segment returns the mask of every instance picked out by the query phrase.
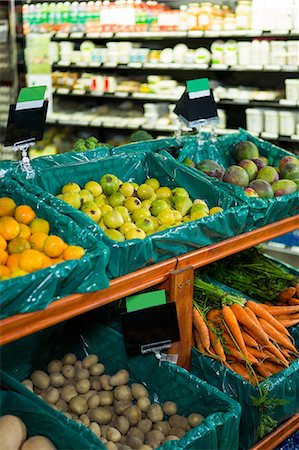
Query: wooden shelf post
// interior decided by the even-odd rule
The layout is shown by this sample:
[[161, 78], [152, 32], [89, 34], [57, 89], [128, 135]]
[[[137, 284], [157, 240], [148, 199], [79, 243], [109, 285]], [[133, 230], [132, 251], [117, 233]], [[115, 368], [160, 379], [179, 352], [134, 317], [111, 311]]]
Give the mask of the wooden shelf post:
[[176, 302], [177, 313], [181, 340], [177, 343], [173, 344], [169, 351], [170, 354], [179, 354], [178, 365], [188, 370], [190, 369], [192, 342], [192, 313], [193, 291], [193, 286], [194, 272], [193, 267], [189, 266], [187, 267], [170, 272], [169, 279], [169, 300]]

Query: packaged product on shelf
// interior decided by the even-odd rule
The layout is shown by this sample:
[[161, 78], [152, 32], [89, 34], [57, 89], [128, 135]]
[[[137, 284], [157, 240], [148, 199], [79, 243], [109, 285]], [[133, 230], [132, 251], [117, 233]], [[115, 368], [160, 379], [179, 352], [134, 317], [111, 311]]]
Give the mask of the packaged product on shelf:
[[1, 263], [0, 287], [1, 295], [1, 318], [7, 317], [14, 314], [29, 312], [46, 308], [54, 300], [69, 294], [96, 290], [107, 287], [109, 283], [105, 271], [109, 253], [108, 249], [87, 231], [82, 232], [76, 224], [66, 221], [65, 217], [44, 202], [35, 190], [29, 193], [14, 181], [10, 179], [1, 183], [0, 215]]
[[[60, 325], [23, 339], [17, 344], [9, 344], [3, 350], [4, 370], [8, 373], [3, 373], [6, 383], [17, 392], [27, 397], [31, 402], [47, 411], [51, 410], [51, 415], [61, 420], [61, 424], [69, 424], [68, 436], [72, 439], [72, 430], [81, 430], [83, 439], [90, 439], [91, 445], [98, 439], [109, 449], [110, 442], [127, 444], [134, 448], [136, 444], [156, 447], [164, 443], [165, 448], [177, 449], [186, 447], [196, 450], [208, 448], [213, 449], [230, 450], [238, 448], [238, 429], [240, 414], [240, 406], [216, 389], [180, 368], [168, 362], [159, 363], [155, 356], [149, 355], [130, 357], [126, 355], [122, 335], [110, 328], [99, 325], [97, 321], [90, 318], [80, 318], [80, 328], [77, 319], [68, 323], [66, 334], [66, 324]], [[76, 378], [76, 385], [68, 386], [69, 380]], [[21, 366], [15, 364], [16, 359], [23, 362]], [[62, 388], [60, 396], [58, 386], [63, 386], [66, 380], [66, 385]], [[41, 345], [44, 345], [44, 352], [40, 353]], [[10, 356], [14, 348], [14, 359]], [[112, 407], [113, 396], [116, 400]], [[31, 356], [27, 353], [31, 348]], [[44, 402], [52, 402], [50, 406]], [[52, 387], [46, 390], [46, 386]]]
[[[297, 291], [294, 287], [286, 287], [298, 280], [299, 270], [262, 255], [252, 258], [256, 251], [252, 249], [242, 253], [230, 258], [231, 266], [226, 265], [230, 261], [223, 260], [197, 273], [194, 284], [195, 292], [195, 303], [194, 318], [196, 349], [192, 355], [192, 372], [220, 389], [233, 398], [237, 399], [242, 407], [242, 413], [240, 427], [240, 447], [247, 449], [278, 426], [279, 422], [285, 420], [297, 411], [299, 361], [298, 356], [299, 341], [298, 324], [298, 319], [286, 320], [280, 317], [296, 317], [299, 306], [286, 302], [286, 297]], [[209, 342], [205, 343], [203, 331], [199, 327], [203, 321], [202, 327], [212, 326], [208, 333]], [[260, 295], [263, 303], [258, 303], [255, 296], [251, 296], [254, 302], [242, 292]], [[283, 306], [274, 306], [268, 303], [283, 300]], [[248, 272], [252, 269], [255, 274], [254, 283]], [[242, 257], [244, 268], [238, 271], [238, 263], [242, 265]], [[285, 311], [285, 316], [278, 315], [280, 311]], [[284, 289], [278, 293], [280, 286]], [[271, 291], [271, 278], [273, 282]], [[203, 322], [205, 316], [207, 321]]]
[[[108, 270], [110, 278], [114, 278], [146, 266], [218, 241], [226, 237], [238, 234], [245, 230], [248, 209], [247, 202], [239, 203], [235, 197], [230, 195], [231, 191], [230, 186], [211, 183], [199, 173], [193, 171], [177, 162], [167, 154], [148, 153], [137, 149], [145, 144], [140, 143], [135, 146], [137, 151], [129, 154], [122, 153], [112, 157], [80, 164], [80, 168], [73, 164], [54, 168], [34, 167], [36, 177], [30, 181], [21, 181], [31, 192], [37, 185], [50, 194], [44, 193], [46, 201], [65, 214], [72, 218], [83, 227], [90, 230], [110, 247], [113, 251]], [[103, 232], [96, 222], [58, 198], [53, 197], [61, 193], [62, 187], [73, 182], [79, 190], [92, 180], [99, 182], [103, 175], [112, 174], [112, 189], [101, 200], [102, 204], [92, 210], [98, 212], [100, 225], [104, 228], [113, 228], [114, 232], [110, 233], [112, 240]], [[130, 216], [138, 223], [137, 230], [126, 230], [125, 235], [129, 233], [130, 242], [124, 242], [124, 236], [119, 229], [125, 221], [131, 221]], [[137, 188], [140, 200], [130, 193], [126, 200], [127, 193], [116, 192], [123, 189], [119, 184], [119, 178], [125, 184], [130, 184], [128, 191]], [[152, 204], [155, 198], [164, 211], [155, 212], [155, 217], [150, 220]], [[143, 185], [148, 186], [145, 180], [154, 178], [156, 186], [148, 188], [151, 198], [147, 198], [147, 192], [143, 192]], [[193, 204], [195, 198], [195, 203], [203, 203], [203, 210], [201, 215], [194, 210], [201, 209], [198, 205]], [[101, 190], [107, 190], [106, 182], [102, 184]], [[109, 197], [114, 193], [118, 194], [113, 196], [113, 204]], [[117, 210], [117, 215], [113, 209], [118, 206], [121, 210]], [[107, 213], [111, 220], [104, 220]], [[116, 235], [118, 242], [111, 235]], [[173, 210], [176, 204], [177, 213]], [[185, 198], [178, 199], [181, 194]], [[143, 239], [133, 239], [139, 236]], [[121, 198], [115, 200], [116, 196]]]

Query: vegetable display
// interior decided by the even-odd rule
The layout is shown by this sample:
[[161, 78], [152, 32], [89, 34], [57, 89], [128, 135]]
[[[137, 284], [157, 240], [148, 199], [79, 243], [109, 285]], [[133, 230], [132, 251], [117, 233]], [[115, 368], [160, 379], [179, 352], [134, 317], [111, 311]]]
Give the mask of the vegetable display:
[[157, 448], [165, 442], [182, 438], [190, 429], [199, 426], [204, 419], [200, 413], [192, 413], [185, 417], [179, 415], [177, 403], [170, 401], [165, 401], [162, 405], [150, 399], [148, 390], [143, 384], [135, 383], [129, 385], [130, 376], [127, 370], [122, 369], [111, 376], [105, 374], [105, 366], [99, 362], [98, 356], [94, 354], [87, 356], [81, 361], [72, 353], [67, 353], [62, 360], [51, 360], [47, 367], [47, 373], [41, 370], [35, 370], [30, 377], [22, 382], [25, 387], [36, 394], [55, 409], [63, 413], [66, 417], [86, 426], [94, 433], [109, 450], [121, 450], [138, 449], [151, 450]]
[[59, 236], [50, 234], [50, 225], [48, 221], [42, 218], [37, 217], [35, 212], [30, 206], [23, 204], [18, 206], [13, 199], [8, 197], [2, 197], [0, 200], [0, 281], [15, 277], [23, 276], [66, 260], [79, 259], [85, 254], [85, 250], [81, 246], [69, 245]]
[[99, 140], [95, 137], [91, 136], [90, 138], [84, 139], [81, 138], [76, 141], [73, 146], [73, 151], [84, 152], [90, 150], [92, 150], [99, 147], [107, 146], [109, 146], [98, 141]]

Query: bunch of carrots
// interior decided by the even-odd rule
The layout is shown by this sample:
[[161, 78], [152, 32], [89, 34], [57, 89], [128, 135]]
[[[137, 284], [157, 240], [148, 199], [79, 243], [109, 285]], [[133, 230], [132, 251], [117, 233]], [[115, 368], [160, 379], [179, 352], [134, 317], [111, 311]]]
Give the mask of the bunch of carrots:
[[[194, 301], [193, 315], [194, 335], [194, 343], [199, 352], [216, 359], [235, 372], [241, 375], [245, 380], [254, 385], [287, 367], [299, 354], [286, 327], [294, 323], [295, 319], [288, 319], [292, 315], [298, 317], [299, 311], [299, 305], [285, 306], [269, 306], [226, 293], [221, 289], [196, 278], [195, 283], [195, 292], [202, 293], [199, 299]], [[218, 303], [217, 307], [207, 307], [209, 297], [213, 304]]]
[[[278, 294], [278, 300], [277, 305], [280, 306], [290, 305], [291, 306], [299, 306], [299, 283], [297, 283], [294, 287], [290, 287], [283, 290]], [[290, 319], [296, 320], [297, 318], [297, 323], [294, 323], [293, 325], [296, 325], [299, 321], [299, 314], [295, 312], [295, 317], [290, 317]], [[293, 326], [291, 325], [285, 325], [288, 326]]]

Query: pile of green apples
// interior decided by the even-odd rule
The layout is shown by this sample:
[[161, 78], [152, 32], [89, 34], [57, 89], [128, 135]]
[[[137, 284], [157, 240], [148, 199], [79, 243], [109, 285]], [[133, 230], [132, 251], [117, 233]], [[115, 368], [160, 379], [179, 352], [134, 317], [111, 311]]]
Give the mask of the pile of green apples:
[[155, 178], [150, 178], [140, 185], [134, 182], [123, 182], [112, 174], [105, 174], [98, 182], [94, 181], [87, 182], [82, 190], [76, 182], [71, 182], [63, 186], [61, 193], [57, 197], [83, 212], [96, 222], [110, 239], [120, 241], [135, 239], [142, 239], [154, 233], [217, 213], [224, 210], [217, 206], [210, 209], [203, 199], [191, 200], [186, 189], [179, 187], [171, 190], [168, 186], [160, 186], [160, 182]]

